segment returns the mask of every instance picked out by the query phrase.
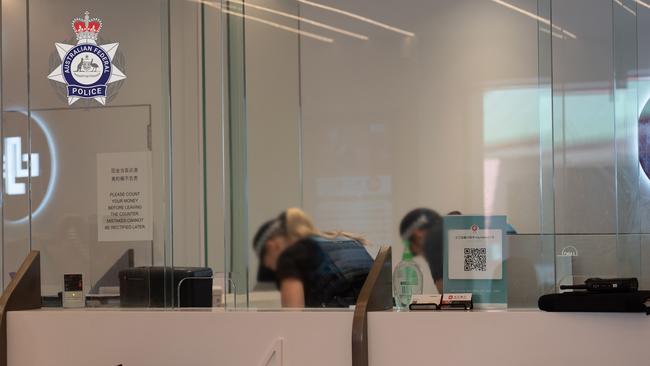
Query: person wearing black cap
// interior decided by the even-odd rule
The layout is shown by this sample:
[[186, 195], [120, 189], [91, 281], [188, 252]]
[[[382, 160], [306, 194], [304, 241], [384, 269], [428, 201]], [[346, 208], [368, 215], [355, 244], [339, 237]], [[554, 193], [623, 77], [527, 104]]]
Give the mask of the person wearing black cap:
[[[423, 289], [424, 293], [442, 293], [442, 279], [443, 275], [442, 266], [442, 227], [443, 221], [441, 216], [436, 212], [427, 208], [417, 208], [407, 213], [401, 221], [399, 226], [400, 236], [405, 244], [414, 256], [414, 260], [422, 270], [424, 279]], [[431, 277], [426, 275], [430, 271]]]
[[347, 307], [354, 304], [373, 263], [372, 259], [364, 247], [363, 239], [348, 233], [329, 233], [318, 231], [308, 216], [301, 209], [291, 208], [282, 213], [277, 219], [271, 220], [262, 225], [254, 237], [253, 246], [260, 260], [260, 267], [258, 277], [274, 278], [281, 293], [282, 307]]
[[[267, 258], [267, 246], [271, 248], [269, 252], [277, 252], [276, 248], [280, 245], [279, 238], [277, 234], [279, 227], [279, 222], [276, 218], [268, 221], [261, 225], [253, 239], [253, 246], [260, 261], [259, 262], [257, 274], [257, 283], [272, 282], [276, 282], [275, 272], [270, 269], [268, 265], [264, 263], [265, 258], [270, 263], [274, 262]], [[256, 243], [268, 243], [265, 245], [256, 245]]]

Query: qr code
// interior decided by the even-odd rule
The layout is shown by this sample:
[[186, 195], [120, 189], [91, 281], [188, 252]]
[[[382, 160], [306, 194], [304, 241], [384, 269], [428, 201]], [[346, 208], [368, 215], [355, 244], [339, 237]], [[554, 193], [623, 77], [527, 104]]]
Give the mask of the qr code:
[[487, 263], [486, 248], [464, 248], [464, 272], [481, 271], [486, 271]]

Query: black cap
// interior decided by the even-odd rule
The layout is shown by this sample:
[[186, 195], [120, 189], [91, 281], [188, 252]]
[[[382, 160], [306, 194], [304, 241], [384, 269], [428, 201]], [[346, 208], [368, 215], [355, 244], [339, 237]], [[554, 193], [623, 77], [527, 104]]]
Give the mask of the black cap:
[[271, 219], [262, 224], [255, 234], [253, 241], [253, 248], [257, 254], [259, 261], [257, 276], [257, 282], [276, 282], [275, 273], [263, 264], [263, 259], [265, 255], [266, 248], [265, 244], [270, 239], [278, 232], [281, 227], [281, 222], [277, 219]]
[[402, 220], [401, 220], [399, 228], [400, 234], [403, 240], [409, 240], [415, 230], [432, 228], [435, 224], [441, 220], [441, 216], [433, 210], [426, 208], [418, 208], [412, 210], [406, 214]]

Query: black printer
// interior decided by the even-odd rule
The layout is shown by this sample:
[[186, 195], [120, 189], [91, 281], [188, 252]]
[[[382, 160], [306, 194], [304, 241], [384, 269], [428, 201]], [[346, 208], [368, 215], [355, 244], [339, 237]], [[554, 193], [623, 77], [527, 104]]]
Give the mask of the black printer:
[[[119, 271], [120, 295], [120, 307], [212, 307], [212, 269], [203, 267], [135, 267]], [[180, 283], [180, 297], [177, 291]]]

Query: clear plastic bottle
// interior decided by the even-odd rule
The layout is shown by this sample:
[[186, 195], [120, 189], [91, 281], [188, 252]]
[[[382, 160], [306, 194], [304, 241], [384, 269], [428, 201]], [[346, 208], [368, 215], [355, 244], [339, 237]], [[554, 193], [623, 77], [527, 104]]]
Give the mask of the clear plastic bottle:
[[413, 256], [407, 244], [403, 255], [402, 260], [395, 269], [393, 275], [393, 286], [395, 302], [399, 311], [408, 310], [413, 294], [422, 294], [423, 288], [423, 278], [422, 273], [418, 265], [413, 260]]

